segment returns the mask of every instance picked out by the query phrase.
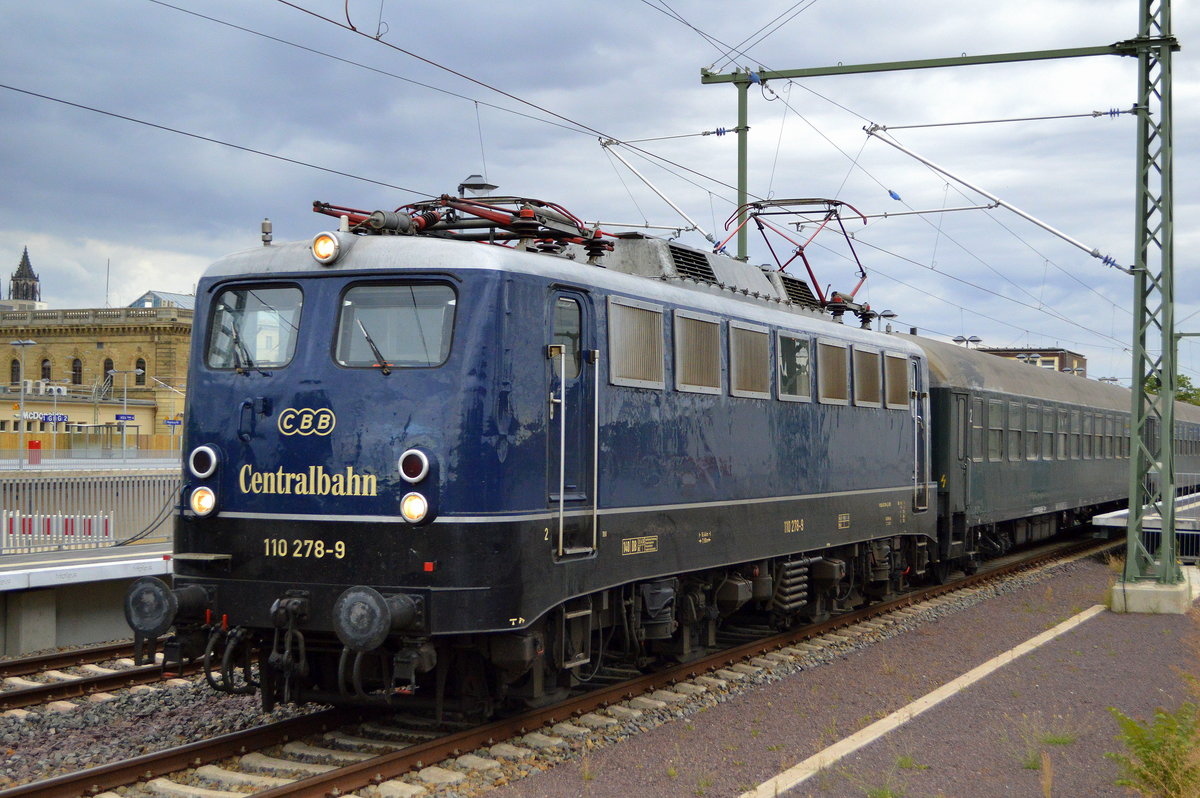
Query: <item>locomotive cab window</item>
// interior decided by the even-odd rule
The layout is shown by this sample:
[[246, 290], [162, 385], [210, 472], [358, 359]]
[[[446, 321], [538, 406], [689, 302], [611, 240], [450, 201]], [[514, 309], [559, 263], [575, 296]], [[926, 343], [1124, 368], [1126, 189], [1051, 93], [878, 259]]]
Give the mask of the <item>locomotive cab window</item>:
[[881, 357], [879, 352], [856, 346], [853, 351], [853, 367], [854, 403], [859, 406], [882, 408], [882, 378]]
[[253, 285], [232, 287], [221, 292], [215, 299], [207, 343], [205, 361], [211, 369], [279, 368], [286, 365], [293, 359], [302, 304], [302, 294], [299, 288], [292, 286]]
[[430, 367], [442, 364], [449, 355], [456, 309], [456, 294], [450, 286], [438, 284], [367, 284], [350, 287], [342, 298], [335, 351], [338, 365], [359, 368], [404, 367]]
[[817, 372], [818, 378], [818, 394], [820, 402], [825, 404], [842, 405], [849, 405], [849, 354], [847, 345], [843, 343], [818, 340]]
[[735, 396], [766, 399], [770, 397], [770, 365], [769, 334], [766, 329], [737, 322], [730, 322], [729, 330], [730, 338], [730, 357], [731, 393]]
[[787, 401], [807, 401], [811, 398], [812, 362], [811, 341], [805, 337], [797, 337], [780, 332], [777, 338], [779, 399]]

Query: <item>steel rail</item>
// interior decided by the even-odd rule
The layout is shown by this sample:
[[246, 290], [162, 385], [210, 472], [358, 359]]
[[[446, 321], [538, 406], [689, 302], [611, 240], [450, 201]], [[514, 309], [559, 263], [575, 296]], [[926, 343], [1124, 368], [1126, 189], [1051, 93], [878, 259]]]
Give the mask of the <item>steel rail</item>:
[[195, 663], [183, 666], [182, 673], [166, 673], [160, 663], [118, 670], [110, 674], [79, 676], [71, 679], [44, 683], [37, 686], [0, 692], [0, 711], [37, 705], [48, 702], [82, 697], [93, 693], [124, 689], [138, 684], [148, 684], [177, 676], [186, 676], [199, 672], [200, 666]]
[[80, 665], [133, 656], [134, 651], [132, 642], [126, 641], [97, 646], [10, 659], [0, 661], [0, 678], [33, 674], [46, 670]]

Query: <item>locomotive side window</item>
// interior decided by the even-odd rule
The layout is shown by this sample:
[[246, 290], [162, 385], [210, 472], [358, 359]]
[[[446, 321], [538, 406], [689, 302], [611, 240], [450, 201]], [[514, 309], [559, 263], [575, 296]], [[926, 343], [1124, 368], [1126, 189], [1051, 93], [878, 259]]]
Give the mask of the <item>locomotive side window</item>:
[[616, 385], [662, 389], [664, 385], [663, 326], [661, 307], [629, 299], [609, 297], [609, 349], [610, 381]]
[[818, 395], [820, 402], [827, 404], [844, 405], [849, 404], [849, 352], [846, 344], [818, 340], [817, 372], [818, 376]]
[[886, 353], [884, 358], [886, 407], [890, 409], [905, 410], [909, 408], [909, 394], [911, 389], [909, 383], [909, 370], [907, 366], [907, 357]]
[[553, 345], [561, 346], [564, 354], [563, 358], [554, 358], [552, 361], [555, 374], [561, 378], [561, 364], [564, 360], [568, 380], [577, 377], [580, 371], [581, 357], [582, 313], [579, 303], [575, 300], [567, 297], [558, 297], [554, 309]]
[[811, 397], [811, 366], [812, 358], [810, 339], [801, 337], [795, 337], [780, 332], [777, 338], [779, 393], [779, 399], [789, 401], [808, 401]]
[[972, 398], [970, 404], [970, 458], [975, 462], [983, 462], [983, 449], [984, 409], [983, 400], [979, 398]]
[[879, 352], [861, 348], [856, 346], [853, 351], [853, 367], [854, 399], [855, 405], [871, 407], [882, 407], [882, 382], [881, 357]]
[[204, 361], [213, 369], [275, 368], [287, 365], [293, 358], [302, 303], [302, 292], [295, 286], [250, 285], [233, 287], [222, 291], [215, 299]]
[[988, 406], [988, 461], [997, 462], [1003, 460], [1003, 440], [1005, 416], [1005, 404], [1000, 401], [989, 401]]
[[730, 322], [730, 357], [731, 393], [736, 396], [765, 399], [770, 397], [770, 365], [769, 334], [766, 329], [752, 326], [737, 322]]
[[366, 284], [351, 287], [342, 297], [335, 348], [335, 359], [339, 365], [360, 368], [401, 367], [428, 367], [440, 365], [449, 355], [456, 308], [456, 295], [450, 286], [435, 284]]
[[677, 389], [683, 391], [716, 394], [721, 392], [720, 338], [721, 328], [718, 318], [690, 312], [675, 310], [675, 380]]

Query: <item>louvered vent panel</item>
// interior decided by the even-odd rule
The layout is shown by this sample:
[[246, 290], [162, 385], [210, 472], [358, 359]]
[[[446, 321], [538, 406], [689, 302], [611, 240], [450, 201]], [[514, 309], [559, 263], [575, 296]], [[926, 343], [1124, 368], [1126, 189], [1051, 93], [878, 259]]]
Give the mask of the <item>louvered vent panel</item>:
[[808, 307], [819, 308], [819, 304], [806, 282], [781, 272], [780, 276], [788, 297], [792, 303]]
[[716, 283], [717, 279], [707, 259], [703, 253], [696, 252], [671, 245], [669, 249], [674, 265], [679, 276], [693, 279], [701, 282]]

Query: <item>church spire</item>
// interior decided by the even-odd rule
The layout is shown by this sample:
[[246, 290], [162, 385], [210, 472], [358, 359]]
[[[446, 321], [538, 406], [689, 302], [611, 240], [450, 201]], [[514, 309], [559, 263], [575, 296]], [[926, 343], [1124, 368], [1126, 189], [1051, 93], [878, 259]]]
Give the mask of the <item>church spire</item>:
[[26, 246], [17, 269], [13, 274], [10, 283], [9, 300], [19, 300], [40, 301], [40, 283], [38, 275], [34, 273], [29, 258]]

